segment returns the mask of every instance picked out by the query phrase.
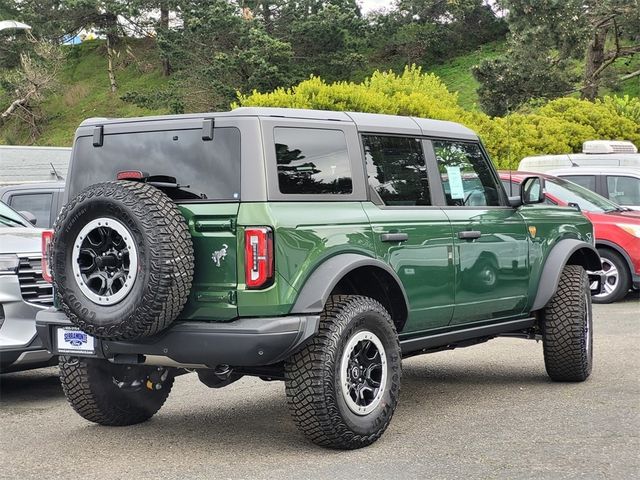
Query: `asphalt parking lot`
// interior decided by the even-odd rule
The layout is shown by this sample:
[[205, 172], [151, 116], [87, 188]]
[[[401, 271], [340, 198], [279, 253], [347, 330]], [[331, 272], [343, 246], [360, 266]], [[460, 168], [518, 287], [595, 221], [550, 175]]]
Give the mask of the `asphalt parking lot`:
[[225, 389], [209, 390], [193, 374], [179, 377], [165, 406], [150, 422], [132, 427], [110, 428], [89, 424], [70, 409], [63, 395], [54, 368], [0, 376], [0, 478], [96, 478], [105, 479], [268, 478], [373, 479], [414, 478], [463, 479], [476, 478], [623, 479], [640, 478], [640, 299], [630, 295], [623, 303], [594, 307], [594, 372], [588, 381], [581, 384], [556, 384], [545, 375], [541, 344], [515, 339], [498, 339], [480, 346], [406, 359], [400, 404], [389, 429], [379, 442], [368, 448], [350, 452], [329, 451], [315, 446], [302, 437], [287, 414], [283, 384], [245, 378]]

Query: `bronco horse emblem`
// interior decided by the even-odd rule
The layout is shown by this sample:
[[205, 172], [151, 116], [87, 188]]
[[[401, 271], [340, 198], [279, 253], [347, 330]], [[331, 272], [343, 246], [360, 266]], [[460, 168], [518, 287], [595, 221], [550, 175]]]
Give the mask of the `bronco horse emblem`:
[[218, 268], [221, 266], [221, 261], [226, 257], [227, 253], [228, 246], [225, 244], [223, 244], [221, 249], [217, 251], [214, 251], [212, 255], [212, 259]]

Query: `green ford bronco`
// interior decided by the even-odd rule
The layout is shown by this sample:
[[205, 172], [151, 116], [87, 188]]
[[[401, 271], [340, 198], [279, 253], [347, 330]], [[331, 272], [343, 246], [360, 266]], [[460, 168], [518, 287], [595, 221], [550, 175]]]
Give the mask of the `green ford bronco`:
[[262, 108], [240, 108], [224, 113], [124, 119], [89, 119], [77, 129], [66, 185], [67, 201], [52, 232], [44, 232], [45, 267], [56, 291], [56, 306], [37, 315], [37, 330], [47, 348], [60, 357], [61, 384], [72, 407], [87, 420], [104, 425], [130, 425], [150, 419], [163, 405], [177, 375], [194, 372], [207, 387], [221, 388], [247, 375], [283, 381], [294, 422], [314, 443], [334, 448], [351, 449], [369, 445], [380, 437], [390, 422], [401, 393], [401, 358], [477, 344], [502, 336], [541, 340], [547, 373], [555, 381], [584, 381], [592, 369], [591, 294], [601, 289], [601, 269], [590, 222], [575, 209], [544, 205], [540, 177], [527, 178], [518, 197], [508, 197], [476, 133], [452, 122], [372, 114]]

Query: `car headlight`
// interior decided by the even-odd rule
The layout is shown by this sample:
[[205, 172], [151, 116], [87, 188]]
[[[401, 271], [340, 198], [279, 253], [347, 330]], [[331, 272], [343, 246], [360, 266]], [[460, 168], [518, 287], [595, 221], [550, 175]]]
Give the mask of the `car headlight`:
[[0, 255], [0, 275], [5, 274], [14, 274], [17, 272], [19, 264], [19, 257], [16, 255], [10, 254], [12, 255]]
[[640, 225], [632, 224], [618, 224], [618, 227], [630, 234], [638, 238], [640, 238]]

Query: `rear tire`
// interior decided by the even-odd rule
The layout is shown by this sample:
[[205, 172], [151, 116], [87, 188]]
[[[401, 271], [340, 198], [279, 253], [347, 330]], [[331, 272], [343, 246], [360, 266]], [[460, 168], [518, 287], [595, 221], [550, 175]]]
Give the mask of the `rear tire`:
[[543, 346], [545, 365], [549, 377], [554, 381], [577, 382], [586, 380], [591, 373], [593, 358], [593, 338], [591, 298], [587, 273], [581, 266], [573, 265], [566, 265], [563, 271], [556, 291], [550, 302], [543, 311], [542, 325], [543, 335]]
[[593, 302], [601, 304], [613, 303], [625, 297], [631, 286], [631, 275], [626, 261], [619, 253], [607, 248], [599, 248], [598, 251], [602, 261], [603, 270], [606, 276], [605, 283], [602, 287], [604, 293], [593, 296]]
[[[86, 420], [106, 426], [125, 426], [144, 422], [153, 416], [162, 406], [170, 393], [173, 383], [173, 375], [169, 372], [165, 380], [160, 383], [161, 388], [157, 389], [157, 384], [148, 378], [157, 368], [112, 364], [106, 360], [70, 357], [60, 357], [60, 377], [65, 396], [75, 411]], [[138, 379], [142, 381], [139, 388], [119, 388], [115, 382], [127, 378]]]
[[304, 349], [292, 356], [285, 364], [285, 384], [289, 407], [294, 420], [299, 429], [316, 444], [337, 449], [356, 449], [372, 444], [383, 434], [390, 422], [398, 401], [401, 376], [401, 352], [395, 326], [389, 314], [381, 304], [371, 298], [360, 296], [331, 296], [322, 314], [318, 332]]

